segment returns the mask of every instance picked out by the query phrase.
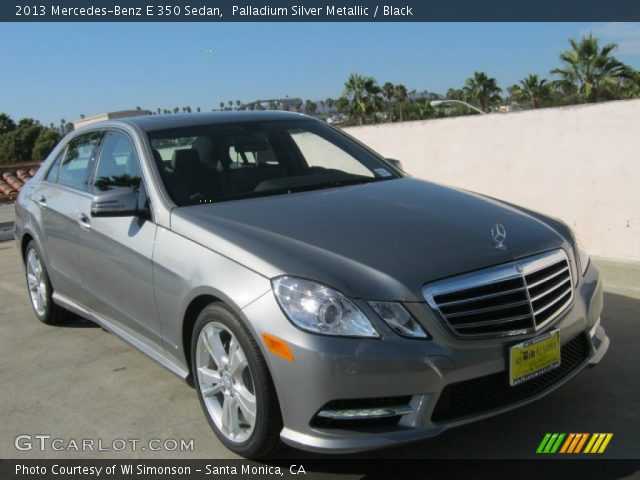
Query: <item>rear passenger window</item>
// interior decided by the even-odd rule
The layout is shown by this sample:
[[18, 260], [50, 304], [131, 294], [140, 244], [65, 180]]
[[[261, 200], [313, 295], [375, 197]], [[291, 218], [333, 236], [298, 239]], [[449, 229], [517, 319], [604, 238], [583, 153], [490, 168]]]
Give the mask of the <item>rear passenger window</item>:
[[93, 185], [96, 189], [104, 191], [119, 187], [126, 187], [139, 188], [141, 181], [141, 173], [139, 161], [135, 148], [130, 139], [126, 134], [111, 131], [106, 133], [96, 171]]
[[99, 145], [102, 134], [101, 132], [92, 132], [80, 136], [70, 142], [63, 160], [59, 168], [58, 183], [73, 188], [84, 189], [86, 177], [89, 167]]

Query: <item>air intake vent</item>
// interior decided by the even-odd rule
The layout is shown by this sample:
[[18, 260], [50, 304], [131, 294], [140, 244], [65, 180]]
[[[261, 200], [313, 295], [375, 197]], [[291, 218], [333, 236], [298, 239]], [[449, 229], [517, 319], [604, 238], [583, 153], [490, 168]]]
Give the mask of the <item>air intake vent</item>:
[[555, 319], [573, 300], [573, 285], [569, 263], [566, 253], [562, 249], [499, 266], [444, 280], [425, 286], [423, 292], [426, 300], [434, 310], [440, 314], [446, 325], [455, 336], [463, 338], [500, 336], [525, 334], [534, 332]]

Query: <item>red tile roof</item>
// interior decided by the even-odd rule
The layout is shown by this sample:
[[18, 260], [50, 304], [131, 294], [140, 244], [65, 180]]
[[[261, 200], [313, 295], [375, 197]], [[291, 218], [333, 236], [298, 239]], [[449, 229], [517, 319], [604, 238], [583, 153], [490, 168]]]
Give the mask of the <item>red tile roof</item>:
[[7, 164], [0, 164], [0, 201], [13, 201], [17, 197], [18, 193], [26, 181], [33, 177], [41, 163], [39, 162], [31, 162], [29, 163]]

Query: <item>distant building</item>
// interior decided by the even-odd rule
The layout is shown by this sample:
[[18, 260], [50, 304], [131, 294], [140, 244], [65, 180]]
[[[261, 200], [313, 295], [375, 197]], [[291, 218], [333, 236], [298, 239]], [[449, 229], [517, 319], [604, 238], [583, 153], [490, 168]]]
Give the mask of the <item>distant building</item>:
[[112, 119], [116, 119], [128, 117], [151, 115], [151, 112], [148, 110], [125, 110], [121, 111], [103, 113], [75, 120], [73, 123], [74, 129], [77, 129], [84, 126], [101, 121]]

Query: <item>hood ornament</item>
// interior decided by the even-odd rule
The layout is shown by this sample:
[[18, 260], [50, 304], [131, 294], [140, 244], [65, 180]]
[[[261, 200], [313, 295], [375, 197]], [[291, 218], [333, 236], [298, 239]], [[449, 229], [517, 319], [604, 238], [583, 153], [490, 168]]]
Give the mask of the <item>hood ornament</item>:
[[502, 224], [498, 223], [492, 227], [491, 232], [492, 237], [495, 243], [495, 248], [501, 250], [506, 250], [507, 248], [505, 244], [506, 236], [506, 229]]

